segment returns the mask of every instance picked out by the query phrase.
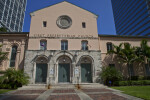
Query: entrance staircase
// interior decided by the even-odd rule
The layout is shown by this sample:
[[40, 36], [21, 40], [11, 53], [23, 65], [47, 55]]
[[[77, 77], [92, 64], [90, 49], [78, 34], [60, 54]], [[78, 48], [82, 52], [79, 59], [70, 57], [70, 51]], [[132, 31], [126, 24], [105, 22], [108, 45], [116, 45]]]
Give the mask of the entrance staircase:
[[[30, 84], [26, 86], [24, 86], [20, 88], [17, 89], [19, 90], [34, 90], [32, 89], [36, 90], [49, 89], [72, 89], [76, 88], [77, 84], [65, 83], [58, 83], [60, 84], [49, 85], [49, 86], [45, 84]], [[82, 83], [78, 85], [81, 87], [79, 88], [86, 88], [84, 89], [93, 88], [106, 88], [107, 86], [102, 85], [104, 84], [94, 83]]]

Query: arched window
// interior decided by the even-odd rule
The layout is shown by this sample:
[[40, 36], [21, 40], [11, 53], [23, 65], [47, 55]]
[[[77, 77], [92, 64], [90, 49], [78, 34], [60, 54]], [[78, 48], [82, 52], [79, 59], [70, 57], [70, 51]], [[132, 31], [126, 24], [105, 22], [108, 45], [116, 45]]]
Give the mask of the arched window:
[[17, 46], [13, 46], [12, 48], [11, 55], [10, 63], [10, 67], [15, 67], [15, 63], [17, 51]]

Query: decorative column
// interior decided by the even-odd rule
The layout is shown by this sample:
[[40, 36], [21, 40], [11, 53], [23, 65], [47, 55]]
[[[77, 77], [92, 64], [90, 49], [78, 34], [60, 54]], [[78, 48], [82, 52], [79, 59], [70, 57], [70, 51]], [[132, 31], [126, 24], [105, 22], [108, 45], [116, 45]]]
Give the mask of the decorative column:
[[72, 63], [72, 83], [75, 83], [76, 79], [75, 81], [75, 63]]
[[33, 65], [33, 67], [31, 71], [32, 75], [33, 75], [32, 80], [33, 84], [35, 84], [35, 80], [36, 70], [36, 62], [34, 62]]
[[20, 48], [18, 48], [16, 56], [15, 65], [15, 69], [18, 69], [19, 65], [20, 61], [19, 63], [20, 55], [20, 50], [21, 52]]

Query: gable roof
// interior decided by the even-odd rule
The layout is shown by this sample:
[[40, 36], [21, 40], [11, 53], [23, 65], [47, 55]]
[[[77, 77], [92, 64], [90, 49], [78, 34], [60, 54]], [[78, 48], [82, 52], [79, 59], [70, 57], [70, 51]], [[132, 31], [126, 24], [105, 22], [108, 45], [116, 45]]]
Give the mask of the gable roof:
[[98, 17], [98, 15], [92, 12], [82, 8], [76, 5], [66, 1], [62, 1], [62, 2], [57, 3], [53, 5], [48, 6], [44, 8], [39, 9], [32, 12], [30, 14], [43, 9], [56, 5], [64, 2], [68, 3], [75, 6], [80, 8], [88, 12], [93, 14], [94, 15]]

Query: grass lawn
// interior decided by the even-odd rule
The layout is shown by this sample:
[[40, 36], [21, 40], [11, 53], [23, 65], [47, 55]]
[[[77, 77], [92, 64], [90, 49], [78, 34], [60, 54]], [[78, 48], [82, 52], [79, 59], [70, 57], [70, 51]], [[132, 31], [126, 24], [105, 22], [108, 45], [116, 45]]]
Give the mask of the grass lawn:
[[14, 90], [6, 89], [0, 89], [0, 94], [6, 93], [7, 92], [12, 91]]
[[119, 87], [113, 87], [111, 88], [123, 91], [123, 93], [127, 94], [141, 98], [145, 100], [150, 100], [150, 86], [121, 86]]

